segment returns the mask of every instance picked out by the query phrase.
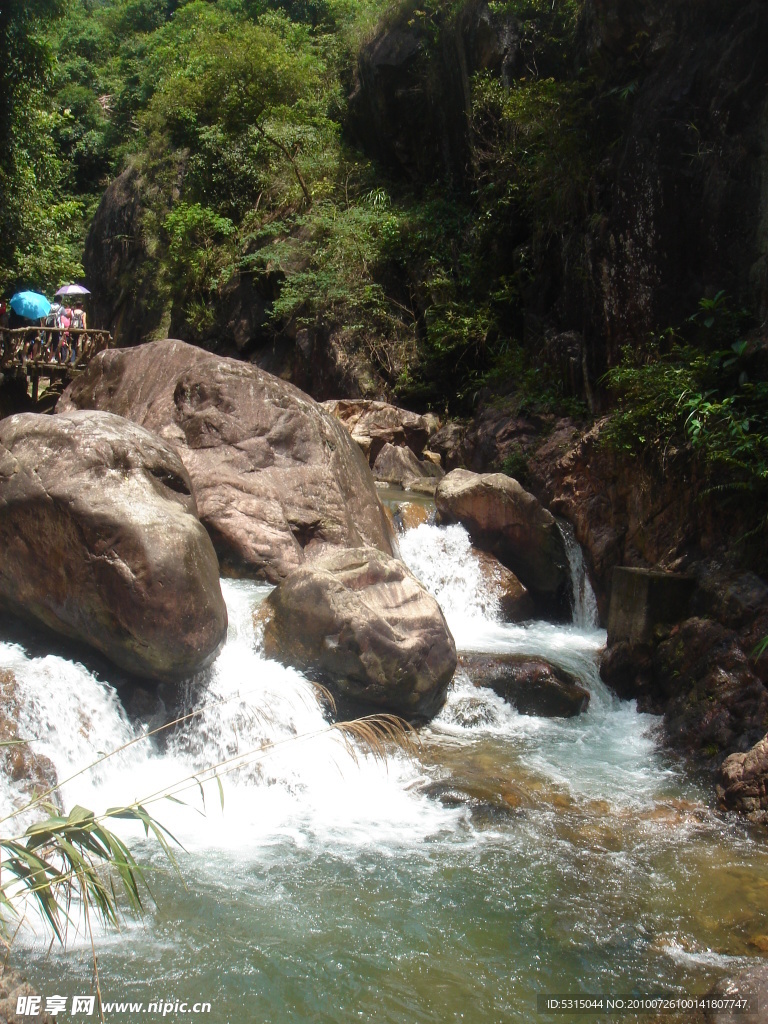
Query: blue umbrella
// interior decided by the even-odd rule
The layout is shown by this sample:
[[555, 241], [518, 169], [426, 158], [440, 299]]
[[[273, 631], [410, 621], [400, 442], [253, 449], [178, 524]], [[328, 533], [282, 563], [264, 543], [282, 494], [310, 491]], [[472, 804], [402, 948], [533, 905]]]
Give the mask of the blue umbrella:
[[13, 295], [10, 301], [10, 305], [14, 312], [25, 319], [34, 320], [47, 316], [51, 308], [51, 304], [44, 295], [30, 291], [22, 291]]

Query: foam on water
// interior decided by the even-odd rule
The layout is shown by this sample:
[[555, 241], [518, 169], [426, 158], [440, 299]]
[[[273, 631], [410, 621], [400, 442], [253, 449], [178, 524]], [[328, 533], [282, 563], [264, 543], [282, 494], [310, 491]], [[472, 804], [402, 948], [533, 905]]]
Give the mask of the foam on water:
[[[567, 721], [525, 717], [459, 670], [442, 711], [427, 731], [420, 761], [392, 755], [386, 766], [358, 749], [355, 756], [329, 727], [314, 688], [301, 674], [264, 659], [253, 625], [252, 610], [269, 589], [250, 583], [224, 581], [230, 624], [228, 639], [215, 664], [187, 687], [189, 718], [163, 744], [142, 736], [143, 724], [129, 721], [109, 681], [62, 657], [34, 657], [15, 644], [0, 644], [0, 666], [13, 669], [22, 706], [21, 729], [55, 763], [61, 780], [100, 757], [99, 751], [124, 749], [63, 786], [66, 806], [77, 802], [95, 810], [159, 794], [149, 808], [186, 846], [179, 855], [185, 885], [173, 878], [155, 843], [143, 845], [138, 832], [123, 828], [159, 893], [157, 914], [126, 934], [98, 937], [103, 991], [147, 999], [148, 978], [177, 979], [214, 1001], [218, 1020], [244, 1024], [254, 1019], [317, 1022], [359, 1017], [387, 1024], [407, 1020], [528, 1021], [533, 991], [627, 990], [633, 985], [687, 985], [737, 961], [711, 955], [713, 920], [724, 919], [723, 944], [748, 926], [752, 906], [766, 902], [761, 888], [751, 890], [743, 921], [726, 919], [746, 889], [741, 875], [714, 874], [735, 856], [757, 878], [764, 877], [762, 849], [733, 825], [734, 837], [682, 807], [682, 824], [656, 820], [654, 803], [687, 792], [659, 752], [651, 732], [654, 720], [608, 694], [597, 673], [597, 656], [605, 638], [586, 613], [589, 592], [579, 584], [574, 624], [505, 624], [488, 594], [464, 529], [421, 527], [402, 538], [403, 557], [439, 599], [462, 651], [537, 653], [576, 675], [592, 694], [589, 712]], [[81, 979], [90, 978], [90, 947], [83, 928], [69, 947], [84, 946], [80, 959], [52, 950], [41, 927], [19, 938], [26, 969], [56, 988], [77, 961]], [[491, 801], [496, 790], [530, 787], [519, 806]], [[464, 785], [474, 802], [445, 807], [438, 797]], [[169, 789], [198, 809], [163, 800]], [[210, 769], [219, 763], [225, 807]], [[1, 795], [6, 807], [21, 795], [10, 787]], [[711, 886], [711, 877], [730, 879], [730, 886]]]
[[[267, 660], [257, 648], [252, 621], [252, 610], [266, 590], [253, 584], [222, 581], [231, 621], [227, 643], [211, 670], [190, 685], [192, 716], [161, 745], [130, 723], [112, 686], [80, 665], [58, 657], [31, 658], [17, 645], [0, 644], [0, 666], [13, 670], [22, 707], [20, 730], [23, 736], [35, 739], [34, 749], [55, 762], [66, 808], [78, 803], [100, 812], [111, 806], [141, 801], [191, 849], [212, 848], [240, 850], [289, 839], [299, 845], [331, 842], [352, 848], [371, 843], [391, 849], [449, 826], [458, 816], [414, 791], [422, 773], [411, 761], [395, 753], [385, 765], [329, 728], [314, 687], [299, 673]], [[205, 817], [165, 799], [170, 794], [205, 812]], [[19, 793], [6, 792], [6, 805], [20, 802]], [[135, 830], [121, 824], [117, 830], [130, 836]], [[95, 762], [95, 766], [68, 782], [64, 781]], [[104, 752], [119, 751], [104, 760]]]
[[548, 719], [519, 715], [486, 687], [474, 687], [465, 674], [457, 674], [445, 707], [431, 727], [469, 735], [506, 735], [518, 745], [522, 762], [579, 797], [607, 800], [623, 806], [646, 806], [678, 784], [678, 778], [660, 760], [654, 735], [655, 717], [638, 714], [634, 702], [619, 701], [604, 685], [598, 672], [598, 657], [607, 637], [597, 624], [597, 605], [571, 528], [564, 531], [573, 585], [573, 623], [561, 625], [540, 621], [517, 624], [503, 623], [498, 607], [485, 590], [485, 585], [467, 533], [461, 525], [442, 527], [423, 525], [407, 533], [400, 544], [403, 559], [440, 603], [461, 652], [538, 655], [577, 678], [591, 692], [589, 711], [573, 719]]

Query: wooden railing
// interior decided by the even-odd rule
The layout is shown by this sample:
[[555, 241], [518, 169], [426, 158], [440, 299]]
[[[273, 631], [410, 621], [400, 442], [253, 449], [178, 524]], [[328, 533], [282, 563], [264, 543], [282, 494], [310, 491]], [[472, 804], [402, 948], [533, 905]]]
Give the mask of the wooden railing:
[[95, 354], [111, 346], [112, 338], [108, 331], [85, 329], [65, 329], [52, 327], [25, 327], [17, 329], [0, 328], [0, 370], [15, 367], [23, 367], [30, 376], [45, 375], [46, 370], [58, 376], [62, 371], [82, 369]]

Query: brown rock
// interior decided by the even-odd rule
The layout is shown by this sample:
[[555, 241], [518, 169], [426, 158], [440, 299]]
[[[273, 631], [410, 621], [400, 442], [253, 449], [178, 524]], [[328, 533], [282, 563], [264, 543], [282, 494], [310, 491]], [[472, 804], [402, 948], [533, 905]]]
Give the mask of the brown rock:
[[530, 595], [519, 579], [498, 560], [493, 555], [475, 548], [473, 552], [479, 563], [487, 587], [492, 596], [498, 601], [505, 621], [512, 622], [522, 622], [535, 616], [535, 605]]
[[441, 707], [456, 665], [455, 645], [440, 608], [403, 563], [371, 548], [331, 551], [291, 574], [269, 595], [256, 617], [264, 626], [264, 647], [266, 655], [313, 675], [354, 700], [363, 701], [409, 717], [432, 715]]
[[37, 1015], [31, 1018], [38, 1024], [53, 1024], [59, 1018], [50, 1016], [45, 1010], [45, 1001], [44, 994], [29, 985], [18, 971], [6, 964], [0, 974], [0, 1024], [16, 1024], [22, 1018], [16, 1013], [19, 997], [37, 996], [41, 998], [40, 1009]]
[[430, 512], [426, 505], [415, 502], [402, 502], [397, 507], [395, 513], [395, 525], [402, 532], [412, 529], [429, 522]]
[[214, 355], [178, 341], [166, 340], [126, 350], [111, 350], [100, 354], [63, 395], [57, 411], [85, 408], [109, 409], [147, 427], [175, 446], [191, 478], [200, 518], [210, 533], [225, 572], [275, 582], [327, 548], [372, 545], [391, 554], [393, 537], [364, 457], [340, 423], [299, 390], [252, 365]]
[[704, 1018], [707, 1024], [765, 1024], [765, 1010], [768, 1005], [768, 964], [763, 958], [754, 958], [750, 964], [734, 976], [719, 980], [709, 993], [714, 999], [729, 1000], [747, 1000], [749, 1004], [749, 1011], [727, 1008], [733, 1004], [729, 1002], [722, 1009], [712, 1008], [705, 1009]]
[[127, 420], [107, 413], [77, 412], [55, 417], [23, 413], [0, 422], [0, 602], [13, 613], [29, 616], [60, 634], [86, 642], [132, 673], [163, 681], [188, 677], [212, 660], [226, 636], [227, 614], [219, 583], [219, 567], [212, 544], [197, 516], [189, 477], [175, 451], [157, 437]]
[[540, 658], [533, 658], [527, 655], [507, 654], [496, 655], [488, 654], [462, 653], [458, 662], [475, 685], [488, 687], [501, 696], [522, 714], [544, 717], [573, 717], [586, 710], [590, 699], [589, 692], [576, 681], [575, 677]]
[[[0, 755], [0, 769], [12, 782], [16, 783], [25, 795], [30, 799], [56, 789], [58, 781], [55, 767], [48, 757], [36, 752], [33, 743], [21, 741], [18, 730], [19, 705], [15, 676], [9, 670], [0, 670]], [[57, 798], [54, 793], [48, 796], [50, 802], [55, 802]]]
[[446, 522], [462, 522], [476, 546], [493, 554], [516, 575], [531, 593], [551, 614], [565, 615], [569, 612], [568, 593], [569, 574], [563, 539], [554, 517], [515, 480], [502, 474], [477, 474], [457, 468], [440, 481], [435, 498], [439, 520]]
[[385, 444], [408, 447], [415, 455], [420, 455], [430, 435], [430, 427], [425, 417], [383, 402], [362, 399], [326, 401], [322, 407], [341, 421], [361, 448], [372, 466]]
[[467, 431], [466, 426], [453, 421], [447, 423], [432, 435], [429, 442], [431, 450], [441, 456], [441, 465], [449, 471], [465, 464], [464, 442]]
[[625, 698], [637, 698], [639, 709], [663, 714], [667, 736], [674, 745], [713, 758], [737, 751], [743, 752], [756, 743], [768, 729], [768, 692], [754, 672], [735, 632], [710, 619], [694, 617], [672, 627], [658, 627], [650, 641], [638, 643], [623, 641], [609, 647], [601, 662], [601, 674], [605, 682]]
[[409, 448], [395, 446], [387, 443], [381, 449], [372, 467], [373, 474], [376, 480], [389, 483], [400, 487], [407, 488], [427, 478], [436, 481], [444, 475], [442, 469], [429, 460], [420, 461]]
[[719, 803], [723, 809], [738, 811], [745, 814], [753, 815], [759, 812], [768, 812], [768, 735], [745, 753], [735, 753], [726, 758], [721, 767], [717, 790]]

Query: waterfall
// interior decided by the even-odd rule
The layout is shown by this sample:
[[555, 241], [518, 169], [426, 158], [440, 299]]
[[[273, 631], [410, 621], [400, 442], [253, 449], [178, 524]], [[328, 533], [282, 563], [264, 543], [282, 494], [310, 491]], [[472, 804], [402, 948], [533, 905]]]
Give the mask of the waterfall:
[[[0, 667], [14, 672], [21, 736], [33, 740], [33, 751], [51, 758], [61, 782], [87, 768], [60, 788], [66, 810], [78, 803], [100, 813], [107, 807], [150, 799], [148, 809], [184, 843], [185, 849], [259, 847], [287, 834], [304, 843], [334, 834], [343, 846], [383, 841], [394, 846], [418, 833], [428, 834], [451, 814], [414, 790], [422, 775], [419, 767], [397, 752], [383, 765], [363, 749], [348, 746], [338, 732], [330, 731], [326, 710], [312, 684], [299, 672], [264, 658], [252, 622], [253, 609], [271, 588], [244, 581], [221, 581], [230, 619], [227, 643], [213, 665], [188, 685], [189, 699], [182, 712], [194, 715], [166, 735], [163, 743], [144, 735], [148, 723], [128, 719], [113, 686], [84, 666], [55, 655], [33, 656], [17, 644], [0, 642]], [[0, 782], [0, 814], [9, 815], [28, 798], [4, 778]], [[3, 826], [6, 835], [20, 833], [31, 821], [27, 814], [9, 818]], [[136, 840], [140, 830], [118, 822], [114, 830]], [[224, 794], [224, 810], [220, 804], [219, 785], [210, 768], [226, 762], [218, 771]], [[164, 799], [167, 792], [177, 793], [187, 807]]]
[[576, 539], [574, 530], [571, 524], [564, 520], [557, 520], [563, 538], [570, 571], [571, 587], [572, 621], [575, 626], [584, 630], [596, 630], [599, 626], [599, 615], [595, 595], [587, 574], [581, 547]]

